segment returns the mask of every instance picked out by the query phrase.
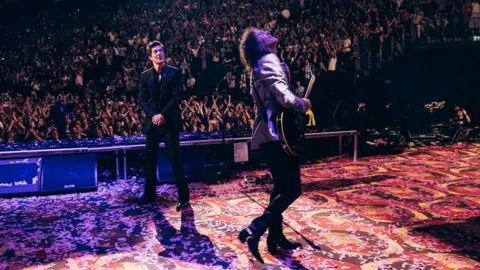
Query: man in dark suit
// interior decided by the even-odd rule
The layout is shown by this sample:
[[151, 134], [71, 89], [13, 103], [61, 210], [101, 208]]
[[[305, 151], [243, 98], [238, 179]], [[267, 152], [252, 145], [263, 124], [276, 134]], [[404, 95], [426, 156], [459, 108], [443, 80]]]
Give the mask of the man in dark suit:
[[149, 203], [155, 200], [156, 196], [157, 164], [157, 160], [159, 145], [162, 138], [164, 140], [168, 157], [170, 161], [175, 178], [178, 190], [178, 203], [176, 209], [179, 211], [189, 206], [189, 191], [181, 158], [179, 146], [179, 133], [182, 127], [182, 123], [179, 105], [182, 93], [181, 72], [176, 68], [165, 64], [165, 56], [162, 44], [158, 41], [153, 41], [147, 45], [147, 50], [149, 57], [153, 64], [153, 68], [148, 69], [141, 74], [138, 100], [140, 106], [145, 112], [147, 116], [143, 125], [142, 131], [146, 136], [147, 163], [146, 164], [146, 179], [144, 187], [144, 193], [141, 199], [141, 203]]

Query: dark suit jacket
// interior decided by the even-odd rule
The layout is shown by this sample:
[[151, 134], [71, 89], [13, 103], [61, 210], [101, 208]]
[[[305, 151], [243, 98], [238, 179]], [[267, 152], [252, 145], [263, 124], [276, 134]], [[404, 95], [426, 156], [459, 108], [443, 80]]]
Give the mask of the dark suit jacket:
[[[180, 132], [182, 127], [181, 113], [180, 112], [179, 106], [182, 93], [181, 72], [176, 68], [171, 66], [165, 65], [160, 72], [162, 78], [159, 82], [154, 68], [148, 69], [141, 74], [138, 98], [140, 106], [146, 113], [146, 118], [143, 124], [142, 132], [147, 135], [151, 128], [154, 127], [167, 132]], [[166, 123], [159, 127], [152, 124], [152, 117], [156, 114], [161, 114], [165, 117]]]

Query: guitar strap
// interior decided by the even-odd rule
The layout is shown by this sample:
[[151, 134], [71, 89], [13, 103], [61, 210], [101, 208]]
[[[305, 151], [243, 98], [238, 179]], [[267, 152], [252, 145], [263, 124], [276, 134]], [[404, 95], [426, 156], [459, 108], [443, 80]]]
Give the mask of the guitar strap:
[[254, 102], [257, 106], [257, 109], [261, 110], [259, 112], [259, 113], [261, 120], [262, 120], [267, 123], [268, 123], [268, 121], [266, 111], [263, 105], [263, 103], [261, 99], [255, 86], [255, 80], [254, 82], [253, 71], [250, 77], [250, 79], [251, 89], [252, 87], [254, 93], [256, 97], [256, 101], [255, 99]]

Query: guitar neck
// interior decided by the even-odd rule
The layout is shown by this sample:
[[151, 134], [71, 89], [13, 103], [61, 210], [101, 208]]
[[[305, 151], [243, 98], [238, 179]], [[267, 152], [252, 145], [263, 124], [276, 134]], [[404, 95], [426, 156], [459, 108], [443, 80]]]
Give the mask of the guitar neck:
[[315, 75], [312, 75], [311, 79], [310, 79], [308, 87], [306, 91], [306, 93], [304, 97], [306, 99], [308, 99], [310, 95], [313, 88], [314, 83], [316, 78]]

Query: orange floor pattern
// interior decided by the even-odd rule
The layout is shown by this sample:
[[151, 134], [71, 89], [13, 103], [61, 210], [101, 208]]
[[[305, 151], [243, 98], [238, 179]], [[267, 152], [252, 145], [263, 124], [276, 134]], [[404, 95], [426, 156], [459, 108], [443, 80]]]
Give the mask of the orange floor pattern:
[[[268, 199], [269, 185], [244, 187], [237, 178], [222, 184], [210, 185], [197, 183], [191, 185], [193, 211], [175, 212], [173, 203], [176, 191], [172, 185], [159, 186], [157, 192], [163, 199], [150, 206], [139, 206], [125, 203], [126, 198], [141, 191], [141, 181], [122, 181], [101, 184], [98, 192], [5, 200], [0, 200], [0, 269], [271, 269], [480, 269], [480, 145], [457, 145], [445, 147], [431, 147], [409, 150], [401, 155], [364, 158], [355, 163], [348, 159], [338, 159], [302, 166], [303, 195], [285, 212], [286, 232], [288, 238], [299, 240], [304, 244], [304, 249], [274, 257], [268, 254], [263, 238], [259, 247], [266, 265], [255, 263], [244, 246], [235, 238], [239, 231], [261, 212]], [[312, 248], [299, 234], [310, 240], [319, 250]]]

